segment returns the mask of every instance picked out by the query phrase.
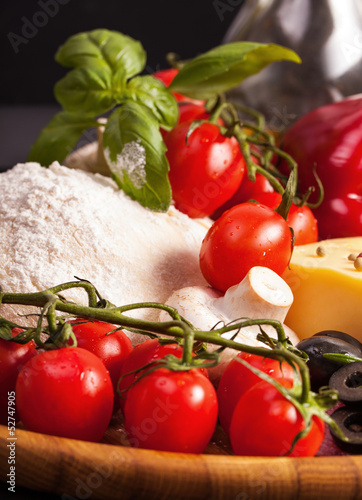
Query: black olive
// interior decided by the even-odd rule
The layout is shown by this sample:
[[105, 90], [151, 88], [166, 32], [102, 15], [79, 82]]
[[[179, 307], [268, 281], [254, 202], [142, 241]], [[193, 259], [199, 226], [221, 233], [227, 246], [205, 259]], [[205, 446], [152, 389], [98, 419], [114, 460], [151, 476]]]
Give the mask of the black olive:
[[331, 416], [343, 433], [351, 441], [347, 442], [343, 441], [335, 432], [331, 426], [330, 431], [334, 441], [341, 450], [351, 454], [362, 454], [362, 410], [345, 407], [339, 407]]
[[362, 408], [362, 362], [352, 362], [340, 368], [332, 374], [329, 383], [330, 388], [338, 391], [338, 396], [340, 401], [349, 406], [357, 406]]
[[352, 336], [344, 332], [339, 331], [335, 330], [323, 330], [313, 335], [316, 336], [326, 336], [343, 340], [344, 341], [355, 346], [356, 348], [360, 349], [360, 350], [362, 354], [362, 344], [359, 340]]
[[322, 386], [328, 385], [330, 377], [336, 370], [344, 365], [344, 363], [333, 361], [325, 358], [323, 355], [328, 353], [347, 354], [354, 357], [362, 358], [362, 353], [360, 349], [353, 345], [341, 339], [329, 336], [315, 335], [309, 338], [304, 339], [298, 343], [296, 347], [307, 354], [309, 358], [307, 365], [310, 371], [311, 387], [313, 391], [317, 391]]

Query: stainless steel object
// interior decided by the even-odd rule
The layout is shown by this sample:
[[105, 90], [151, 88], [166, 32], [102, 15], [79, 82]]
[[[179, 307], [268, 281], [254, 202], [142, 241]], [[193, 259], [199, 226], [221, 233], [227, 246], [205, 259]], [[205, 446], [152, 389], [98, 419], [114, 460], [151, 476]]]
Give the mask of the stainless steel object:
[[225, 43], [244, 40], [266, 43], [275, 43], [291, 48], [301, 57], [302, 61], [300, 65], [290, 62], [275, 62], [256, 75], [247, 79], [236, 89], [229, 93], [229, 97], [260, 110], [264, 113], [271, 128], [280, 130], [288, 126], [296, 119], [310, 110], [327, 103], [339, 100], [343, 97], [362, 92], [362, 0], [246, 0], [224, 38]]

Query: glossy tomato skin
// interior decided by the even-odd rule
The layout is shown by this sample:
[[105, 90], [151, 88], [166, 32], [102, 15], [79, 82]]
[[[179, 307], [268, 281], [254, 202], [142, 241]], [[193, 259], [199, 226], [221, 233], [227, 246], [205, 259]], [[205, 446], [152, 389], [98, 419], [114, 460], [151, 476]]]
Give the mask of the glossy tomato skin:
[[118, 326], [104, 322], [89, 320], [84, 320], [80, 319], [71, 323], [73, 331], [77, 340], [77, 346], [90, 351], [103, 361], [111, 377], [114, 389], [116, 390], [122, 367], [124, 362], [132, 350], [132, 344], [126, 333], [121, 330], [114, 331]]
[[42, 352], [26, 363], [19, 374], [16, 385], [17, 405], [20, 417], [26, 428], [31, 431], [82, 440], [97, 442], [102, 438], [109, 424], [112, 415], [114, 394], [111, 379], [107, 370], [102, 361], [92, 353], [79, 347], [69, 347], [56, 350]]
[[[33, 340], [25, 344], [21, 344], [0, 339], [0, 425], [8, 425], [8, 418], [9, 414], [8, 409], [8, 401], [9, 393], [15, 391], [16, 382], [19, 372], [25, 363], [37, 354], [36, 348]], [[12, 331], [13, 337], [20, 333], [21, 329], [15, 327]], [[20, 419], [17, 411], [15, 411], [15, 415], [11, 415], [16, 421]], [[16, 410], [16, 404], [14, 409]]]
[[[176, 75], [178, 74], [179, 70], [175, 68], [167, 68], [169, 69], [160, 70], [153, 73], [153, 76], [158, 79], [164, 83], [166, 87], [169, 87]], [[175, 98], [179, 102], [191, 102], [197, 104], [201, 104], [204, 102], [201, 100], [193, 99], [176, 92], [172, 92]]]
[[189, 122], [196, 120], [207, 120], [210, 116], [210, 114], [206, 112], [205, 107], [202, 105], [193, 103], [189, 103], [185, 102], [179, 104], [179, 118], [178, 123]]
[[249, 202], [234, 206], [223, 214], [220, 218], [216, 220], [208, 231], [202, 243], [200, 253], [200, 267], [203, 275], [210, 285], [219, 290], [225, 291], [230, 287], [241, 282], [251, 268], [255, 266], [263, 266], [271, 269], [281, 275], [289, 263], [292, 251], [292, 235], [289, 227], [285, 220], [272, 209], [261, 204]]
[[222, 426], [226, 433], [229, 434], [231, 420], [235, 408], [242, 395], [250, 388], [261, 381], [260, 377], [252, 372], [250, 369], [239, 362], [238, 358], [242, 359], [254, 367], [274, 378], [285, 378], [293, 381], [294, 373], [292, 367], [287, 363], [282, 364], [278, 361], [272, 359], [241, 352], [227, 366], [220, 380], [217, 391], [219, 407], [219, 419]]
[[[311, 429], [305, 437], [297, 442], [292, 452], [289, 453], [293, 439], [304, 427], [303, 419], [293, 404], [288, 401], [270, 382], [261, 381], [250, 388], [240, 399], [235, 408], [230, 425], [230, 439], [233, 450], [236, 455], [255, 456], [281, 456], [287, 454], [292, 457], [305, 456], [315, 456], [324, 438], [324, 422], [317, 417], [313, 416]], [[293, 384], [287, 379], [276, 379], [285, 387], [290, 388]]]
[[[294, 230], [294, 245], [302, 245], [319, 241], [318, 240], [318, 223], [311, 209], [305, 205], [300, 207], [292, 203], [288, 214], [287, 221], [289, 225]], [[274, 192], [256, 194], [255, 200], [275, 210], [279, 205], [282, 199], [282, 194]]]
[[235, 194], [228, 200], [218, 209], [214, 213], [211, 218], [215, 220], [218, 219], [225, 211], [234, 206], [248, 201], [255, 200], [259, 201], [258, 196], [259, 194], [264, 193], [274, 192], [273, 188], [267, 178], [261, 174], [257, 173], [256, 175], [255, 182], [251, 182], [246, 172], [239, 187]]
[[241, 154], [239, 146], [234, 137], [229, 138], [222, 135], [218, 126], [209, 122], [204, 122], [193, 131], [186, 141], [191, 121], [181, 123], [168, 133], [165, 138], [165, 143], [168, 150], [166, 154], [170, 165], [169, 178], [171, 184], [173, 198], [176, 208], [193, 218], [209, 216], [228, 199], [233, 195], [241, 183], [245, 170], [245, 162]]
[[[321, 239], [353, 236], [360, 236], [362, 231], [362, 143], [360, 130], [362, 122], [362, 96], [360, 95], [320, 107], [303, 116], [286, 131], [282, 140], [282, 148], [293, 157], [298, 164], [298, 178], [302, 192], [306, 191], [309, 186], [317, 186], [312, 172], [314, 164], [324, 187], [324, 199], [321, 205], [314, 210], [319, 226], [319, 234]], [[310, 199], [313, 203], [317, 198], [317, 194], [312, 194]]]
[[178, 358], [182, 358], [183, 349], [178, 343], [170, 343], [164, 344], [159, 342], [157, 338], [153, 339], [148, 339], [136, 345], [123, 364], [121, 372], [121, 378], [118, 387], [122, 392], [120, 399], [120, 405], [123, 410], [128, 392], [126, 389], [130, 386], [138, 375], [139, 374], [131, 373], [135, 370], [138, 370], [152, 362], [163, 358], [167, 355], [171, 354]]
[[197, 370], [183, 371], [172, 371], [165, 368], [160, 368], [138, 380], [129, 391], [125, 407], [125, 428], [132, 446], [149, 449], [187, 453], [202, 453], [208, 444], [214, 432], [217, 421], [218, 406], [215, 389], [209, 380]]
[[[121, 397], [119, 399], [120, 406], [123, 410], [128, 393], [127, 389], [133, 382], [143, 371], [142, 369], [138, 374], [132, 373], [135, 370], [139, 370], [150, 363], [154, 363], [168, 355], [172, 355], [180, 359], [183, 353], [183, 348], [177, 343], [162, 343], [156, 338], [152, 339], [149, 339], [135, 346], [133, 350], [124, 362], [121, 372], [121, 378], [118, 386], [122, 393]], [[208, 378], [207, 370], [203, 368], [196, 369]]]

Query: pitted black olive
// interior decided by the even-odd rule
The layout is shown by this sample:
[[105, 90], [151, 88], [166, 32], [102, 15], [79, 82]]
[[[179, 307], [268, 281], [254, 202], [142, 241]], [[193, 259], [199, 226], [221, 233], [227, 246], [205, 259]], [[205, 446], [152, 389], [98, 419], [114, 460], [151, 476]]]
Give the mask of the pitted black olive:
[[330, 388], [338, 391], [339, 402], [340, 401], [349, 406], [360, 407], [362, 408], [362, 362], [353, 362], [348, 364], [347, 364], [335, 371], [331, 377], [329, 383]]
[[316, 336], [326, 336], [339, 339], [344, 341], [355, 346], [356, 348], [360, 349], [360, 350], [362, 354], [362, 344], [359, 340], [352, 336], [344, 332], [339, 331], [335, 330], [323, 330], [313, 335]]
[[301, 340], [296, 347], [307, 354], [309, 358], [307, 365], [310, 371], [311, 387], [313, 391], [317, 391], [322, 386], [328, 385], [330, 378], [335, 371], [345, 365], [343, 363], [327, 359], [322, 355], [329, 353], [345, 354], [362, 359], [362, 350], [355, 345], [347, 342], [343, 339], [326, 335], [322, 335], [316, 334], [309, 338]]
[[362, 410], [345, 407], [340, 407], [331, 416], [343, 433], [349, 440], [348, 442], [342, 440], [334, 431], [332, 427], [329, 428], [334, 441], [341, 450], [351, 454], [362, 454]]

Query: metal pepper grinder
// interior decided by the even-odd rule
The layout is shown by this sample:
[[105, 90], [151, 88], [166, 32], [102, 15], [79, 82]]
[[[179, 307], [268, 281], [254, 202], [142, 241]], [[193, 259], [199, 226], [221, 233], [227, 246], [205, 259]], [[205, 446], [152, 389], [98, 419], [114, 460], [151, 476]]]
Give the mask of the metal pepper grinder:
[[319, 106], [362, 92], [362, 0], [246, 0], [230, 27], [224, 38], [224, 43], [235, 41], [251, 41], [265, 43], [276, 43], [292, 49], [302, 58], [301, 65], [286, 61], [273, 63], [258, 74], [246, 79], [240, 86], [229, 93], [229, 98], [259, 110], [265, 115], [270, 128], [280, 132], [289, 126], [302, 115]]

